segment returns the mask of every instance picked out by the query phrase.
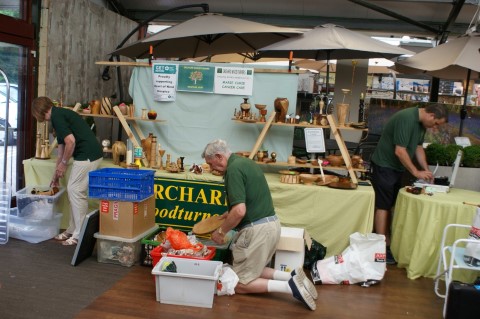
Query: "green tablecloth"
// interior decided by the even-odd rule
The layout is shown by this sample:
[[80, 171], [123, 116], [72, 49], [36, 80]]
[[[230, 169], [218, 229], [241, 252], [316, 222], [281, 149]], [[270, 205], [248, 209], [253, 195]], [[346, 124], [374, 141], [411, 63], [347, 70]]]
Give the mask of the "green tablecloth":
[[[438, 261], [440, 254], [440, 248], [444, 227], [453, 223], [471, 225], [476, 211], [476, 206], [462, 204], [468, 202], [476, 203], [480, 202], [480, 192], [452, 188], [449, 193], [436, 193], [432, 196], [407, 193], [404, 189], [400, 190], [396, 203], [392, 227], [392, 236], [391, 249], [399, 267], [406, 268], [408, 278], [415, 279], [422, 276], [433, 278], [436, 274]], [[468, 230], [453, 234], [449, 239], [450, 243], [454, 238], [465, 238], [468, 234]]]
[[[349, 235], [355, 232], [367, 233], [372, 232], [374, 208], [374, 195], [373, 188], [369, 186], [360, 186], [354, 190], [348, 190], [334, 189], [323, 186], [310, 186], [299, 184], [285, 184], [280, 182], [280, 175], [272, 172], [276, 169], [270, 168], [269, 173], [265, 173], [271, 192], [277, 214], [283, 226], [305, 228], [312, 238], [326, 246], [328, 256], [341, 253], [349, 244]], [[55, 159], [46, 160], [28, 159], [23, 161], [26, 185], [48, 185], [53, 174]], [[170, 178], [190, 180], [222, 181], [222, 177], [206, 174], [199, 175], [188, 172], [189, 171], [174, 174], [157, 170], [155, 175]], [[59, 206], [63, 214], [62, 223], [62, 228], [67, 228], [70, 212], [67, 195], [63, 194], [59, 200]], [[100, 167], [115, 167], [110, 160], [104, 160]], [[94, 209], [98, 208], [98, 200], [90, 200], [90, 206]], [[60, 185], [65, 186], [63, 178]]]

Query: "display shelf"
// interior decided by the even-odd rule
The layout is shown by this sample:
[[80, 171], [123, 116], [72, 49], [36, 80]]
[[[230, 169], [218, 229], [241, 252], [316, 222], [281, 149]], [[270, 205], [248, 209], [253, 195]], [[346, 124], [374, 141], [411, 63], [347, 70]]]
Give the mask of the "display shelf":
[[[293, 167], [297, 167], [314, 169], [318, 169], [321, 168], [317, 165], [313, 165], [308, 163], [304, 164], [299, 163], [291, 164], [284, 162], [279, 161], [273, 162], [257, 162], [259, 161], [255, 162], [261, 165], [272, 166]], [[347, 170], [347, 166], [323, 166], [322, 164], [322, 169], [327, 170]], [[365, 169], [353, 168], [354, 171], [359, 172], [366, 172], [366, 170]]]
[[[294, 127], [298, 127], [319, 128], [323, 128], [327, 129], [332, 128], [328, 125], [315, 125], [307, 123], [271, 123], [271, 126], [275, 126]], [[246, 121], [239, 119], [232, 118], [233, 121], [237, 123], [244, 124], [256, 124], [265, 125], [266, 123], [267, 122], [253, 121]], [[368, 131], [367, 127], [364, 129], [360, 129], [352, 127], [347, 125], [348, 126], [342, 126], [338, 127], [338, 129], [347, 130], [355, 130]]]
[[[327, 120], [330, 126], [315, 126], [311, 125], [311, 127], [330, 128], [333, 135], [339, 147], [345, 166], [343, 167], [337, 167], [338, 170], [347, 170], [353, 184], [358, 184], [357, 177], [353, 168], [349, 152], [345, 145], [344, 140], [339, 129], [334, 120], [331, 114], [327, 115]], [[266, 122], [249, 121], [247, 122], [240, 120], [238, 120], [239, 123], [252, 124], [258, 123], [264, 125], [264, 126], [249, 156], [249, 158], [253, 160], [263, 142], [270, 127], [274, 125], [285, 126], [301, 126], [300, 124], [292, 123], [275, 123], [273, 122], [276, 112], [272, 112], [270, 116]], [[319, 168], [310, 164], [303, 164], [297, 163], [293, 164], [289, 164], [285, 162], [277, 162], [273, 163], [260, 163], [260, 164], [280, 166], [302, 167]], [[305, 124], [306, 126], [310, 126], [309, 124]], [[328, 169], [332, 168], [330, 165]], [[347, 128], [346, 126], [341, 128]]]
[[[96, 114], [86, 113], [80, 112], [76, 112], [81, 116], [90, 117], [101, 118], [105, 118], [118, 119], [118, 116], [114, 115]], [[159, 122], [166, 122], [166, 120], [156, 119], [145, 119], [138, 117], [129, 117], [124, 115], [125, 120], [130, 121], [140, 121]]]

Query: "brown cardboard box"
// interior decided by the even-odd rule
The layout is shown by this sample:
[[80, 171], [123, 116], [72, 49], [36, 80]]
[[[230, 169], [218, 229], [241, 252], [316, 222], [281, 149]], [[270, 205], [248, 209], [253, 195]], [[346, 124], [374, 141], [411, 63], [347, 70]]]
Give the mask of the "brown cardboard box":
[[112, 236], [124, 238], [133, 238], [155, 226], [155, 199], [153, 195], [152, 196], [140, 202], [111, 201], [107, 200], [101, 200], [99, 209], [100, 213], [100, 226], [99, 233], [102, 235]]

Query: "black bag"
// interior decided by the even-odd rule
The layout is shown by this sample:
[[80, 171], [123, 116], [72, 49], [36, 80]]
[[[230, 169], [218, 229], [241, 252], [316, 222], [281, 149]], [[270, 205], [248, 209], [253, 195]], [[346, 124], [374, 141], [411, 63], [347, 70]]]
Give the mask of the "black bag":
[[449, 291], [447, 300], [446, 313], [445, 319], [468, 318], [473, 318], [478, 317], [479, 310], [478, 305], [480, 302], [480, 286], [473, 284], [469, 284], [456, 281], [452, 281], [449, 286]]
[[312, 238], [312, 243], [310, 249], [306, 246], [305, 247], [304, 268], [311, 270], [313, 265], [319, 260], [325, 259], [324, 258], [326, 254], [327, 248], [313, 239]]

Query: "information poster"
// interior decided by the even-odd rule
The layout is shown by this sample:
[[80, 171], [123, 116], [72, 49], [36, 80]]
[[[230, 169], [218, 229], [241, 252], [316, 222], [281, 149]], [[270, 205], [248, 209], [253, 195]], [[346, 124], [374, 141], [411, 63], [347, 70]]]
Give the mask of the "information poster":
[[216, 67], [215, 74], [215, 94], [225, 94], [247, 96], [251, 96], [253, 91], [253, 84], [254, 68], [229, 67], [225, 67]]
[[156, 101], [175, 101], [176, 97], [176, 90], [178, 74], [178, 65], [174, 64], [165, 64], [153, 63], [152, 66], [153, 92], [155, 102]]
[[214, 77], [215, 69], [214, 67], [206, 66], [184, 65], [179, 65], [178, 86], [178, 91], [202, 92], [207, 93], [213, 93], [214, 89]]
[[325, 151], [325, 141], [324, 137], [323, 130], [322, 128], [305, 128], [305, 135], [306, 149], [308, 153], [324, 153]]

